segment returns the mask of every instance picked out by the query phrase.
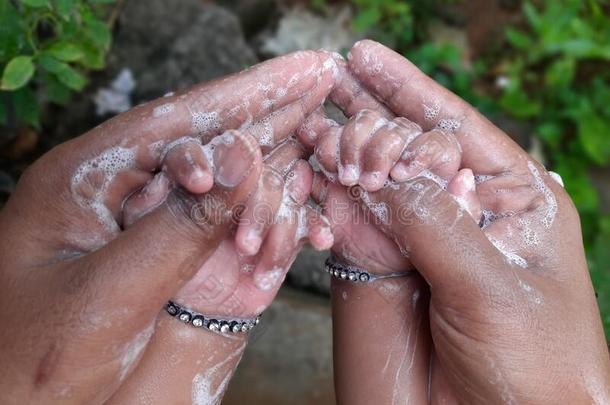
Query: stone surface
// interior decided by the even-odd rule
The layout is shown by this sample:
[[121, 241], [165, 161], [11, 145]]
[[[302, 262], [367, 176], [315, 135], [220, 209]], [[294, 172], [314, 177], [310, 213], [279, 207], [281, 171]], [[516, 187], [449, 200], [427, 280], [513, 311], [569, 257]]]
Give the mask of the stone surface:
[[332, 364], [332, 338], [330, 304], [326, 299], [283, 287], [278, 296], [271, 306], [264, 314], [259, 325], [253, 330], [250, 342], [222, 403], [224, 405], [263, 405], [304, 405], [313, 404], [320, 405], [335, 404], [334, 398]]
[[329, 254], [328, 251], [320, 252], [315, 250], [308, 245], [306, 245], [299, 254], [288, 274], [287, 280], [288, 284], [302, 289], [306, 289], [328, 295], [330, 288], [330, 279], [327, 274], [323, 272], [324, 263]]
[[338, 8], [327, 16], [319, 16], [299, 7], [295, 7], [286, 11], [280, 20], [275, 32], [263, 35], [261, 53], [268, 55], [279, 55], [302, 49], [325, 49], [338, 52], [349, 49], [360, 37], [350, 29], [351, 11], [349, 7]]
[[138, 84], [134, 94], [136, 102], [153, 99], [171, 91], [187, 88], [194, 84], [240, 70], [257, 62], [255, 55], [246, 43], [237, 17], [226, 9], [198, 0], [183, 0], [176, 2], [161, 0], [129, 0], [120, 16], [112, 51], [109, 57], [111, 76], [126, 67], [132, 70]]

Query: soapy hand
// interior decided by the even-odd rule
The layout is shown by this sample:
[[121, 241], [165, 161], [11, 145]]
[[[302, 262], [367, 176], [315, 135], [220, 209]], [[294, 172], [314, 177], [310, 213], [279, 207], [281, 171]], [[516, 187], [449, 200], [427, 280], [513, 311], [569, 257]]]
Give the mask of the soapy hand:
[[[423, 351], [413, 353], [413, 361], [431, 365], [430, 376], [415, 380], [429, 382], [432, 403], [607, 403], [610, 399], [610, 362], [593, 290], [587, 269], [577, 212], [555, 175], [550, 174], [501, 131], [468, 104], [433, 81], [400, 55], [375, 42], [362, 40], [350, 50], [348, 67], [358, 81], [374, 96], [359, 101], [359, 105], [383, 102], [392, 113], [417, 123], [425, 131], [441, 129], [453, 134], [461, 149], [461, 166], [472, 169], [477, 183], [476, 192], [484, 214], [482, 229], [455, 199], [431, 177], [419, 177], [367, 194], [366, 206], [383, 206], [387, 213], [379, 226], [409, 257], [430, 288], [430, 305], [413, 306], [413, 311], [428, 311], [433, 352]], [[339, 98], [347, 112], [351, 110], [349, 97]], [[414, 299], [421, 296], [421, 291], [415, 290]]]
[[[168, 96], [135, 108], [50, 151], [24, 173], [14, 194], [0, 213], [0, 323], [0, 353], [3, 360], [0, 387], [3, 403], [49, 402], [98, 403], [107, 400], [136, 365], [154, 331], [155, 320], [164, 303], [182, 289], [234, 230], [234, 218], [258, 187], [263, 166], [261, 145], [264, 153], [283, 141], [326, 97], [333, 84], [333, 61], [317, 52], [299, 52], [267, 62], [235, 75], [201, 85], [183, 93]], [[186, 187], [169, 190], [166, 177], [159, 175], [163, 162], [167, 162], [166, 173]], [[261, 254], [261, 274], [274, 262]], [[220, 135], [213, 151], [199, 146]], [[269, 298], [261, 298], [256, 305], [267, 303]], [[185, 159], [171, 159], [176, 153]]]

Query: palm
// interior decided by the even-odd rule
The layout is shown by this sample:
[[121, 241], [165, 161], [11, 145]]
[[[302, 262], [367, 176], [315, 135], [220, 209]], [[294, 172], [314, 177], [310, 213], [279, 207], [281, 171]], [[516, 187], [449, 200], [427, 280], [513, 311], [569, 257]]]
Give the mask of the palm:
[[376, 225], [379, 221], [367, 210], [365, 211], [358, 200], [359, 189], [355, 188], [350, 189], [335, 183], [329, 183], [323, 209], [325, 215], [330, 219], [335, 239], [335, 243], [332, 250], [341, 259], [351, 264], [363, 267], [374, 272], [392, 272], [403, 271], [413, 266], [401, 253], [397, 245], [382, 232]]
[[255, 284], [255, 280], [252, 273], [260, 258], [260, 254], [251, 258], [240, 255], [236, 249], [233, 236], [224, 240], [188, 283], [181, 290], [176, 297], [178, 303], [183, 302], [205, 314], [221, 316], [242, 317], [248, 318], [260, 314], [271, 302], [281, 284], [278, 279], [282, 278], [285, 273], [283, 268], [280, 274], [269, 272], [269, 289], [264, 289]]

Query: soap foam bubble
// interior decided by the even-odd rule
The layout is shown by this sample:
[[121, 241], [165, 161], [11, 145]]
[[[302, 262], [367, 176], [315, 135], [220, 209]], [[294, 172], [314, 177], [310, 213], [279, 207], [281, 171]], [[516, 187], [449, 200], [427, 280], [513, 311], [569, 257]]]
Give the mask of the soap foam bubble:
[[175, 105], [172, 103], [168, 103], [157, 106], [153, 110], [153, 117], [157, 117], [170, 113], [175, 110]]
[[221, 128], [218, 112], [213, 111], [213, 112], [191, 112], [192, 120], [192, 127], [194, 132], [200, 134], [208, 134], [216, 131]]
[[542, 194], [545, 200], [546, 207], [545, 208], [544, 215], [541, 221], [546, 228], [550, 228], [554, 221], [558, 208], [556, 199], [554, 194], [550, 188], [546, 184], [542, 178], [538, 168], [530, 160], [528, 163], [528, 167], [534, 179], [534, 183], [532, 186], [534, 189]]
[[[106, 193], [116, 175], [122, 171], [136, 167], [136, 157], [137, 147], [132, 148], [114, 147], [103, 152], [98, 156], [90, 160], [86, 161], [77, 168], [71, 180], [71, 189], [74, 197], [81, 206], [93, 210], [97, 215], [98, 220], [106, 229], [112, 233], [118, 232], [119, 228], [112, 214], [105, 204]], [[79, 192], [79, 188], [88, 182], [88, 176], [93, 174], [101, 174], [102, 177], [100, 186], [95, 188], [93, 196], [84, 196]]]

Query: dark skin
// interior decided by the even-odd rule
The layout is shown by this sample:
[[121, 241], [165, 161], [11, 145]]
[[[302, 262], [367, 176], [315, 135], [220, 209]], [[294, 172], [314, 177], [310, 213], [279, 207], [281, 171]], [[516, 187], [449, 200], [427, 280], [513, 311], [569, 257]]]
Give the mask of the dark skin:
[[[416, 269], [420, 275], [368, 287], [333, 284], [338, 401], [352, 404], [367, 398], [430, 400], [435, 403], [604, 403], [609, 401], [610, 361], [586, 265], [577, 213], [563, 188], [509, 138], [467, 104], [432, 81], [401, 56], [371, 41], [355, 44], [346, 69], [365, 88], [359, 90], [331, 75], [326, 65], [329, 55], [311, 52], [276, 61], [226, 81], [212, 83], [186, 94], [140, 107], [50, 152], [25, 174], [15, 194], [0, 215], [2, 271], [2, 324], [3, 360], [2, 394], [6, 403], [103, 402], [112, 396], [143, 400], [128, 378], [148, 344], [157, 347], [150, 358], [146, 351], [136, 386], [154, 386], [158, 374], [145, 372], [181, 355], [171, 343], [184, 342], [187, 354], [214, 350], [202, 371], [223, 365], [213, 378], [214, 393], [221, 391], [238, 361], [245, 341], [177, 327], [166, 317], [155, 325], [159, 309], [167, 299], [174, 298], [217, 252], [230, 234], [231, 212], [226, 210], [203, 212], [212, 222], [193, 221], [193, 207], [205, 194], [226, 207], [249, 204], [264, 171], [263, 154], [301, 124], [335, 86], [331, 97], [350, 117], [366, 108], [390, 120], [397, 116], [418, 124], [424, 133], [449, 132], [461, 147], [460, 166], [484, 177], [475, 190], [482, 209], [494, 212], [494, 220], [483, 231], [453, 196], [435, 183], [410, 171], [434, 161], [429, 154], [418, 155], [417, 164], [394, 170], [398, 165], [363, 161], [360, 173], [344, 168], [358, 159], [358, 148], [342, 155], [343, 171], [337, 175], [344, 184], [360, 184], [370, 192], [362, 209], [383, 203], [388, 214], [369, 229], [372, 235], [386, 235], [381, 240], [391, 259], [387, 264], [360, 250], [345, 258], [374, 271]], [[212, 168], [196, 148], [170, 143], [195, 129], [207, 140], [221, 132], [267, 117], [266, 121], [245, 131], [232, 133], [233, 141], [222, 146]], [[133, 194], [149, 182], [164, 160], [168, 176], [182, 186], [150, 204], [146, 195]], [[248, 232], [245, 224], [234, 249], [247, 254], [258, 232], [263, 245], [265, 231]], [[393, 377], [384, 384], [345, 384], [355, 377], [378, 374], [379, 368]], [[357, 328], [369, 319], [397, 325], [395, 334]], [[373, 343], [384, 351], [355, 364], [345, 361]], [[196, 387], [207, 381], [193, 362], [181, 369]], [[345, 197], [344, 185], [330, 184], [315, 179], [312, 193], [320, 201], [325, 187], [338, 187], [337, 195]], [[397, 187], [379, 188], [377, 171], [401, 179]], [[290, 92], [271, 92], [261, 80], [271, 80], [273, 89], [286, 87], [297, 72], [300, 78]], [[356, 228], [345, 227], [340, 246], [352, 244]], [[158, 119], [169, 102], [177, 107], [171, 119]], [[353, 298], [368, 303], [358, 311], [345, 310]], [[180, 154], [190, 150], [192, 159], [172, 159], [170, 152]], [[108, 162], [123, 169], [99, 173]], [[318, 139], [300, 137], [305, 146], [313, 146]], [[187, 401], [193, 398], [184, 386], [179, 397]], [[180, 170], [182, 160], [200, 169]], [[395, 353], [388, 362], [380, 363], [379, 357]], [[155, 152], [158, 140], [167, 153]], [[123, 383], [127, 397], [116, 391]], [[365, 145], [355, 137], [350, 144]], [[275, 129], [269, 142], [269, 124]]]
[[[275, 59], [233, 76], [197, 86], [186, 93], [166, 97], [135, 108], [50, 151], [24, 173], [14, 194], [0, 213], [0, 288], [1, 356], [3, 360], [0, 394], [3, 403], [102, 403], [111, 397], [134, 369], [152, 338], [157, 317], [165, 302], [179, 294], [237, 227], [233, 217], [255, 195], [266, 167], [262, 156], [282, 141], [325, 99], [334, 82], [327, 56], [313, 52], [302, 52]], [[228, 138], [223, 138], [209, 158], [198, 148], [184, 147], [189, 144], [206, 143], [229, 129]], [[254, 298], [249, 313], [271, 300], [277, 285]], [[180, 186], [166, 190], [158, 171], [162, 170]], [[196, 176], [182, 176], [180, 161], [185, 161]], [[268, 271], [266, 258], [261, 257], [260, 273]], [[289, 247], [281, 260], [288, 262], [294, 247]], [[189, 159], [171, 157], [189, 151]], [[208, 337], [208, 341], [215, 342], [219, 337]]]
[[[578, 215], [567, 193], [549, 174], [501, 131], [465, 102], [437, 84], [400, 55], [372, 41], [363, 41], [353, 46], [347, 66], [350, 72], [364, 88], [357, 102], [362, 107], [402, 116], [419, 124], [424, 132], [436, 128], [449, 128], [461, 146], [461, 167], [471, 168], [475, 175], [484, 176], [477, 186], [476, 192], [482, 208], [496, 214], [484, 229], [459, 206], [451, 195], [429, 179], [416, 176], [394, 187], [369, 193], [369, 204], [384, 204], [392, 221], [382, 221], [378, 228], [404, 252], [409, 252], [409, 260], [421, 275], [427, 287], [414, 278], [388, 303], [372, 298], [376, 311], [364, 311], [358, 324], [358, 311], [343, 311], [339, 296], [333, 297], [339, 351], [335, 358], [355, 357], [368, 342], [389, 350], [377, 356], [392, 355], [396, 333], [379, 334], [363, 330], [358, 340], [343, 332], [343, 325], [364, 324], [378, 318], [406, 319], [404, 326], [420, 344], [403, 344], [399, 352], [414, 362], [408, 373], [389, 374], [401, 378], [396, 384], [342, 384], [343, 380], [380, 367], [376, 356], [368, 356], [360, 365], [361, 370], [342, 361], [335, 365], [337, 394], [340, 403], [368, 403], [361, 398], [392, 398], [394, 387], [412, 386], [418, 402], [483, 404], [494, 403], [607, 403], [610, 399], [610, 363], [599, 313], [585, 260]], [[371, 287], [347, 287], [341, 281], [333, 284], [333, 292], [346, 288], [348, 300], [355, 295], [368, 300], [379, 292]], [[354, 102], [343, 87], [339, 103], [349, 116]], [[398, 361], [387, 365], [397, 371], [402, 364]], [[395, 307], [400, 302], [418, 302], [411, 306]], [[405, 398], [410, 394], [399, 391], [399, 398]], [[424, 298], [428, 304], [418, 304]]]

